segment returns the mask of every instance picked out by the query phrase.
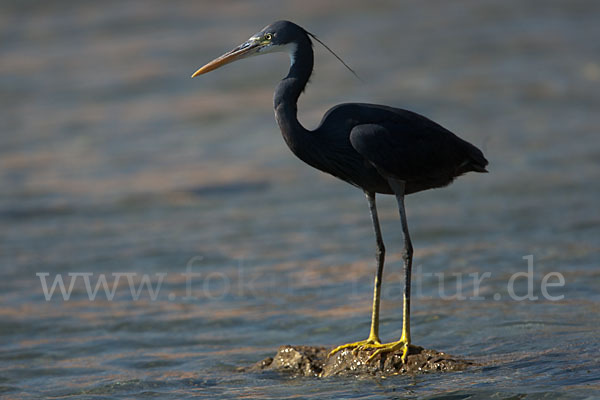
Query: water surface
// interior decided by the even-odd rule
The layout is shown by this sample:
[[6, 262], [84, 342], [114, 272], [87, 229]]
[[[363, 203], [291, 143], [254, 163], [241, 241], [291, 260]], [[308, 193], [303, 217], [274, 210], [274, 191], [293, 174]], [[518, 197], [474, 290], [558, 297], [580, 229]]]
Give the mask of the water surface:
[[[599, 240], [600, 80], [600, 5], [595, 2], [336, 2], [115, 2], [12, 2], [0, 5], [1, 54], [0, 219], [0, 392], [7, 398], [315, 398], [593, 398], [600, 388], [598, 325], [600, 306]], [[417, 344], [477, 360], [484, 365], [461, 373], [378, 379], [301, 379], [271, 374], [239, 374], [235, 369], [272, 355], [281, 344], [334, 345], [367, 337], [374, 267], [374, 241], [366, 203], [360, 191], [304, 165], [288, 151], [272, 117], [271, 98], [275, 83], [286, 73], [287, 57], [278, 54], [250, 59], [191, 81], [188, 77], [197, 67], [241, 42], [268, 23], [281, 18], [292, 19], [317, 34], [358, 72], [365, 82], [358, 81], [321, 47], [316, 47], [316, 72], [299, 105], [301, 121], [313, 128], [328, 107], [347, 100], [389, 104], [424, 113], [483, 149], [490, 162], [489, 175], [469, 174], [445, 189], [416, 194], [407, 199], [408, 216], [415, 249], [415, 295], [413, 303], [413, 339]], [[401, 325], [401, 232], [394, 200], [388, 196], [378, 200], [388, 252], [380, 333], [385, 341], [399, 337]], [[58, 288], [47, 302], [42, 282], [50, 287], [58, 275], [74, 286], [66, 301]], [[528, 280], [516, 278], [512, 297], [508, 284], [515, 273], [528, 271], [529, 255], [533, 261], [530, 299], [516, 300], [528, 294]], [[85, 279], [93, 290], [103, 276], [114, 293], [100, 289], [90, 301]], [[471, 274], [487, 274], [476, 293]], [[145, 276], [155, 291], [141, 285]]]

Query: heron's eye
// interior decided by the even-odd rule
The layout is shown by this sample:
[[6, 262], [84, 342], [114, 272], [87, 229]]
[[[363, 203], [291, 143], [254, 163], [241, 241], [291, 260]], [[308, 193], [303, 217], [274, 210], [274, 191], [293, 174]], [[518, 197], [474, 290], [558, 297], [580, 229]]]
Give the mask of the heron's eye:
[[264, 35], [264, 39], [269, 41], [272, 40], [272, 34], [270, 33], [268, 33]]

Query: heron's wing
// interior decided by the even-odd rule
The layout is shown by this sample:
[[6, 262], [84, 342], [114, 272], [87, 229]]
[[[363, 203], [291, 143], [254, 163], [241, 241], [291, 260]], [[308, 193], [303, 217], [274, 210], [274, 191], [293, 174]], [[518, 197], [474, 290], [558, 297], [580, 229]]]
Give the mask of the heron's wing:
[[350, 141], [355, 150], [379, 170], [382, 175], [406, 181], [426, 181], [449, 180], [467, 171], [461, 171], [463, 164], [469, 160], [463, 141], [442, 127], [423, 117], [415, 119], [399, 117], [381, 122], [357, 125], [351, 130]]

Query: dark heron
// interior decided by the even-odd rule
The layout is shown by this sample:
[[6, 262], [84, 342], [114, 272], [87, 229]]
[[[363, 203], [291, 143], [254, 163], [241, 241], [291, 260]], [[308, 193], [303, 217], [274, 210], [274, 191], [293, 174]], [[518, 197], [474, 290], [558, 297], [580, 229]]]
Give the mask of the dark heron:
[[[313, 72], [313, 52], [311, 38], [318, 39], [301, 27], [289, 21], [278, 21], [266, 27], [239, 46], [200, 68], [191, 77], [195, 77], [234, 61], [252, 56], [273, 52], [288, 52], [291, 64], [288, 74], [276, 87], [274, 95], [275, 116], [284, 139], [293, 153], [304, 162], [319, 170], [332, 175], [363, 190], [368, 202], [376, 239], [376, 253], [377, 271], [375, 277], [371, 327], [368, 339], [336, 347], [330, 354], [346, 348], [375, 350], [368, 360], [383, 352], [403, 350], [402, 360], [405, 361], [411, 345], [410, 324], [410, 305], [411, 271], [413, 249], [409, 233], [404, 203], [405, 195], [448, 185], [457, 177], [470, 171], [486, 172], [487, 160], [479, 149], [431, 120], [414, 112], [382, 105], [358, 103], [348, 103], [335, 106], [326, 113], [318, 127], [313, 131], [306, 130], [297, 119], [297, 101]], [[377, 193], [395, 195], [398, 204], [404, 244], [402, 254], [405, 277], [402, 335], [397, 342], [381, 343], [379, 335], [379, 312], [381, 287], [385, 250], [378, 218], [375, 197]]]

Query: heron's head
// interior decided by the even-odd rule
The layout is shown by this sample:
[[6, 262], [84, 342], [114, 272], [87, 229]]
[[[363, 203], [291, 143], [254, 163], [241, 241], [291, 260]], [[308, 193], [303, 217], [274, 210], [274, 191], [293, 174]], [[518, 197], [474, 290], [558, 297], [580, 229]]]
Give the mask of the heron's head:
[[192, 76], [192, 78], [203, 74], [235, 61], [257, 55], [275, 52], [285, 52], [289, 53], [293, 63], [294, 52], [298, 42], [307, 40], [311, 43], [306, 31], [299, 26], [289, 21], [277, 21], [267, 26], [237, 47], [208, 63], [196, 71]]

